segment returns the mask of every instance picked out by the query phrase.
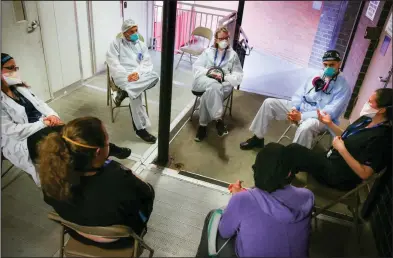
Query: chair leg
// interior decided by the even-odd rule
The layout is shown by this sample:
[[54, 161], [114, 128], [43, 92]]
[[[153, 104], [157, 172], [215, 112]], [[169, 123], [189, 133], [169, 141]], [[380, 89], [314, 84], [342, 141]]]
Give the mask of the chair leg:
[[176, 66], [175, 71], [178, 67], [180, 62], [181, 61], [184, 54], [184, 51], [181, 55], [181, 56]]
[[147, 96], [147, 92], [145, 90], [144, 92], [145, 99], [145, 103], [146, 111], [147, 115], [149, 115], [148, 106]]
[[233, 90], [232, 90], [230, 98], [230, 107], [229, 112], [230, 110], [230, 115], [232, 118], [232, 113], [233, 99]]
[[140, 241], [136, 240], [134, 242], [134, 249], [133, 247], [134, 251], [133, 249], [134, 252], [133, 257], [136, 258], [138, 257], [138, 254], [139, 242]]
[[327, 131], [325, 131], [322, 135], [318, 136], [318, 137], [314, 142], [311, 147], [311, 150], [315, 148], [315, 147], [322, 139], [327, 133]]
[[290, 140], [290, 138], [286, 135], [290, 129], [291, 129], [292, 125], [289, 125], [287, 129], [285, 131], [281, 136], [277, 142], [277, 143], [281, 143], [279, 142], [284, 138], [286, 138]]
[[193, 64], [192, 61], [192, 55], [190, 53], [189, 55], [191, 66]]
[[59, 255], [61, 258], [64, 257], [64, 240], [65, 228], [62, 224], [61, 226], [61, 230], [60, 245], [60, 253]]
[[359, 210], [360, 198], [358, 193], [356, 193], [356, 203], [354, 211], [354, 221], [356, 233], [357, 242], [359, 247], [360, 247], [360, 235], [359, 218]]
[[114, 123], [114, 117], [113, 110], [114, 112], [113, 104], [113, 100], [111, 97], [109, 103], [110, 107], [111, 117], [112, 123]]
[[[318, 221], [317, 216], [314, 216], [314, 221], [315, 229], [316, 231], [318, 227], [317, 226], [317, 219]], [[313, 208], [314, 215], [317, 211], [316, 210], [316, 209], [315, 205]]]
[[198, 102], [198, 97], [196, 97], [194, 103], [190, 117], [190, 121], [192, 121], [192, 118], [196, 108], [197, 100]]
[[107, 106], [109, 106], [110, 94], [111, 96], [110, 88], [108, 84], [107, 89]]

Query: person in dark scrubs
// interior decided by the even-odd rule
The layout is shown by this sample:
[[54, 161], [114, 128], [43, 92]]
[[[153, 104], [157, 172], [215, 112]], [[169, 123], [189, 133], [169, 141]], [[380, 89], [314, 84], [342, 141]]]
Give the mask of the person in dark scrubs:
[[[140, 235], [145, 229], [153, 209], [155, 193], [152, 186], [135, 175], [132, 171], [116, 161], [108, 159], [109, 149], [109, 140], [107, 132], [102, 122], [98, 118], [90, 117], [85, 117], [72, 120], [66, 124], [60, 133], [54, 132], [43, 138], [38, 148], [39, 156], [38, 168], [45, 202], [52, 206], [57, 213], [64, 219], [80, 225], [91, 226], [125, 225], [131, 227], [135, 233]], [[124, 244], [130, 243], [130, 239], [124, 239], [111, 243], [97, 244], [104, 247], [118, 247]], [[76, 233], [80, 240], [89, 243], [89, 239], [85, 239]]]
[[340, 190], [349, 190], [354, 188], [360, 183], [372, 175], [381, 171], [391, 162], [392, 150], [392, 121], [393, 117], [392, 108], [393, 90], [389, 88], [382, 88], [377, 90], [372, 94], [360, 113], [361, 117], [354, 122], [345, 130], [343, 130], [332, 122], [331, 116], [318, 111], [318, 117], [320, 121], [328, 126], [336, 135], [328, 152], [322, 153], [308, 149], [298, 144], [292, 144], [287, 147], [291, 150], [292, 163], [294, 167], [291, 171], [297, 171], [308, 172], [317, 180], [322, 183]]

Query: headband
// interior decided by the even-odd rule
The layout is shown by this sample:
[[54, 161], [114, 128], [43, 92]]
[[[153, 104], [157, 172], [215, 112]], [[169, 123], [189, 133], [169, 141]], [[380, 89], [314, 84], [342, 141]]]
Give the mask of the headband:
[[14, 58], [9, 55], [4, 53], [2, 53], [1, 58], [1, 66], [2, 66], [7, 62], [12, 59]]
[[66, 141], [75, 145], [87, 148], [94, 149], [98, 149], [102, 147], [96, 146], [86, 145], [72, 140], [65, 136], [62, 136], [62, 138]]

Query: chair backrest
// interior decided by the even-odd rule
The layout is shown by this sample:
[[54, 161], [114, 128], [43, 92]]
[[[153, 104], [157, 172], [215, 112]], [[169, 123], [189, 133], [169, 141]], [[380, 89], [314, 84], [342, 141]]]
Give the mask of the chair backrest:
[[56, 212], [53, 211], [48, 213], [48, 218], [60, 223], [66, 227], [78, 232], [89, 235], [92, 235], [105, 238], [120, 238], [129, 237], [134, 234], [133, 230], [129, 227], [122, 225], [115, 225], [103, 227], [101, 226], [82, 226], [71, 222], [64, 219], [59, 216]]
[[198, 36], [203, 37], [209, 40], [209, 42], [210, 42], [213, 36], [213, 32], [209, 28], [203, 27], [198, 27], [194, 29], [192, 33], [192, 36]]

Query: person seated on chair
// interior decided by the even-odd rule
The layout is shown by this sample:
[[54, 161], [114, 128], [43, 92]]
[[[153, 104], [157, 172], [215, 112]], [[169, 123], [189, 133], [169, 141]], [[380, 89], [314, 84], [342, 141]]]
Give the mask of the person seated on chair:
[[241, 150], [249, 150], [258, 147], [264, 147], [264, 139], [269, 123], [272, 119], [281, 120], [289, 119], [290, 122], [298, 125], [293, 141], [311, 149], [313, 138], [326, 129], [325, 125], [319, 121], [316, 111], [318, 108], [331, 115], [332, 119], [337, 123], [340, 116], [345, 110], [351, 96], [351, 90], [340, 69], [341, 60], [340, 55], [336, 50], [330, 50], [324, 53], [322, 59], [324, 68], [323, 75], [308, 79], [304, 85], [296, 91], [291, 101], [282, 99], [267, 98], [261, 106], [251, 125], [250, 130], [254, 133], [253, 137], [240, 144]]
[[44, 197], [44, 201], [51, 206], [64, 219], [82, 226], [98, 226], [125, 225], [131, 227], [136, 234], [140, 235], [146, 226], [152, 212], [155, 193], [152, 186], [135, 175], [132, 171], [116, 161], [108, 159], [109, 149], [109, 140], [107, 132], [102, 122], [96, 117], [84, 117], [72, 120], [65, 125], [60, 132], [53, 132], [43, 139], [38, 148], [38, 164]]
[[[19, 66], [17, 67], [14, 58], [7, 54], [1, 53], [1, 67], [2, 71], [1, 84], [1, 131], [2, 135], [1, 146], [4, 157], [17, 167], [31, 175], [35, 183], [40, 186], [39, 178], [34, 165], [36, 156], [36, 145], [42, 137], [52, 131], [56, 131], [61, 129], [63, 123], [56, 112], [43, 101], [33, 94], [29, 86], [22, 82], [18, 75]], [[131, 150], [127, 148], [121, 148], [111, 143], [111, 150], [113, 155], [119, 158], [126, 158], [131, 154]]]
[[314, 150], [310, 150], [298, 144], [294, 143], [288, 146], [292, 156], [295, 171], [309, 172], [315, 179], [321, 183], [340, 190], [349, 190], [354, 188], [360, 183], [375, 173], [379, 172], [391, 162], [392, 148], [392, 121], [393, 117], [392, 108], [393, 90], [389, 88], [382, 88], [377, 90], [372, 94], [360, 113], [361, 117], [354, 122], [344, 131], [333, 122], [330, 115], [318, 110], [319, 121], [328, 126], [337, 135], [332, 142], [332, 146], [328, 152], [320, 153]]
[[212, 223], [211, 217], [215, 210], [211, 211], [206, 218], [199, 247], [196, 257], [206, 257], [214, 255], [214, 251], [208, 247], [209, 237], [218, 230], [217, 239], [213, 239], [217, 252], [228, 239], [229, 241], [217, 256], [220, 257], [308, 257], [309, 239], [311, 231], [311, 215], [314, 202], [314, 194], [306, 188], [299, 188], [289, 185], [294, 177], [291, 171], [290, 157], [287, 148], [277, 143], [270, 143], [258, 153], [253, 168], [255, 187], [248, 189], [242, 188], [240, 181], [230, 185], [229, 189], [233, 195], [223, 213], [221, 218], [217, 228], [217, 223]]
[[150, 134], [145, 128], [152, 126], [146, 111], [143, 106], [142, 99], [142, 92], [153, 87], [158, 83], [159, 77], [157, 73], [153, 71], [153, 65], [146, 44], [139, 39], [138, 26], [131, 18], [123, 22], [121, 37], [117, 37], [110, 45], [109, 49], [106, 56], [106, 61], [109, 67], [110, 75], [113, 79], [115, 85], [121, 89], [116, 96], [114, 100], [116, 106], [120, 106], [121, 102], [128, 96], [130, 99], [130, 107], [132, 115], [133, 127], [136, 132], [136, 135], [146, 142], [151, 143], [156, 143], [156, 137]]
[[194, 141], [201, 142], [207, 136], [207, 126], [210, 121], [215, 120], [218, 135], [221, 137], [228, 134], [228, 130], [222, 120], [224, 109], [223, 102], [231, 93], [234, 87], [240, 85], [243, 77], [243, 70], [238, 55], [229, 45], [229, 31], [224, 27], [219, 27], [214, 35], [215, 37], [214, 45], [206, 50], [201, 54], [193, 65], [194, 80], [192, 90], [198, 92], [204, 92], [200, 99], [199, 122], [199, 127]]

